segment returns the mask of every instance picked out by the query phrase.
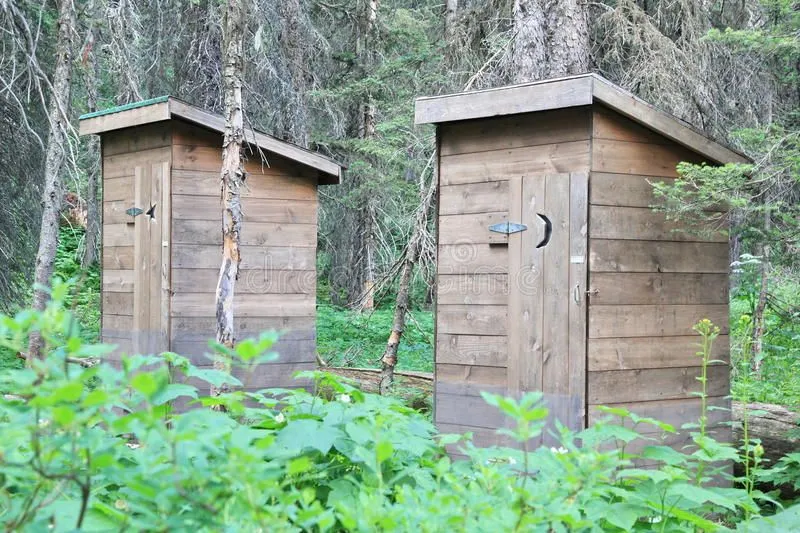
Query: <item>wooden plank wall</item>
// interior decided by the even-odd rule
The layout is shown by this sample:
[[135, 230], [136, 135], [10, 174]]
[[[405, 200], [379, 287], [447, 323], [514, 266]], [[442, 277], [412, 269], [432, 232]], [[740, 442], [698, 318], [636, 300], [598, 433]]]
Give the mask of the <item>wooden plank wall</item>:
[[[101, 337], [102, 342], [116, 344], [120, 347], [110, 358], [117, 361], [121, 354], [135, 352], [134, 335], [136, 318], [134, 314], [134, 288], [137, 277], [135, 250], [136, 220], [124, 212], [136, 203], [136, 183], [137, 167], [140, 176], [154, 176], [157, 181], [171, 162], [171, 133], [165, 122], [105, 133], [102, 138], [103, 193], [101, 278], [102, 276]], [[156, 248], [160, 248], [161, 238], [155, 241]], [[159, 274], [161, 265], [152, 265], [158, 268]]]
[[[649, 208], [657, 203], [650, 182], [677, 178], [675, 167], [679, 161], [701, 162], [699, 156], [601, 106], [595, 106], [593, 116], [592, 160], [590, 182], [590, 285], [591, 291], [588, 322], [588, 384], [589, 422], [598, 420], [598, 405], [624, 406], [642, 415], [667, 421], [678, 426], [698, 419], [700, 400], [692, 393], [699, 390], [700, 360], [695, 354], [699, 337], [691, 330], [694, 323], [703, 318], [710, 318], [723, 332], [714, 345], [714, 358], [725, 361], [729, 359], [728, 318], [728, 240], [724, 231], [709, 235], [674, 231], [680, 227]], [[725, 396], [729, 393], [729, 371], [727, 363], [709, 368], [709, 391], [712, 405], [728, 406]], [[711, 411], [710, 416], [715, 423], [730, 417], [725, 411]], [[667, 442], [677, 446], [685, 436], [675, 436]], [[658, 428], [647, 428], [655, 434]]]
[[[267, 153], [262, 161], [260, 154], [247, 152], [246, 183], [242, 201], [244, 216], [241, 238], [242, 262], [235, 300], [235, 322], [237, 339], [256, 335], [265, 330], [286, 330], [276, 348], [280, 355], [278, 362], [265, 365], [250, 376], [239, 376], [247, 389], [302, 386], [307, 384], [291, 379], [295, 371], [316, 368], [315, 350], [317, 182], [300, 167], [285, 159]], [[173, 205], [172, 231], [173, 251], [171, 328], [172, 350], [188, 357], [201, 366], [211, 366], [207, 341], [215, 336], [215, 292], [221, 260], [221, 205], [220, 195], [221, 135], [181, 121], [173, 121], [172, 201]]]
[[589, 171], [591, 111], [588, 107], [582, 107], [491, 119], [484, 119], [440, 125], [438, 256], [435, 371], [436, 377], [435, 422], [443, 432], [473, 432], [483, 442], [499, 443], [503, 440], [490, 431], [506, 424], [495, 408], [488, 406], [479, 395], [481, 390], [506, 394], [508, 390], [509, 318], [508, 297], [517, 282], [509, 279], [509, 260], [508, 237], [488, 231], [488, 224], [509, 219], [509, 182], [526, 175]]

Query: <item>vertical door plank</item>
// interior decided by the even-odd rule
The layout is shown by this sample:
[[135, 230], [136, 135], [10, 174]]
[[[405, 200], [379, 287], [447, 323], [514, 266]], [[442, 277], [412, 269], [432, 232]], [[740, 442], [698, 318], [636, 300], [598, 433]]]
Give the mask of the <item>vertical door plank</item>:
[[[521, 388], [523, 392], [542, 390], [543, 335], [544, 331], [542, 296], [544, 292], [543, 277], [544, 266], [542, 249], [535, 248], [544, 236], [544, 226], [537, 214], [545, 209], [545, 178], [541, 175], [523, 177], [522, 194], [522, 218], [529, 230], [522, 232], [522, 250], [519, 275], [513, 280], [509, 279], [510, 287], [514, 287], [514, 291], [518, 292], [523, 301], [521, 312], [511, 320], [521, 330], [520, 345]], [[529, 444], [536, 446], [542, 442], [540, 437]]]
[[570, 224], [569, 285], [574, 293], [569, 304], [569, 379], [568, 377], [570, 406], [567, 419], [564, 423], [574, 430], [586, 428], [586, 374], [587, 290], [588, 240], [588, 177], [586, 173], [573, 173], [570, 177]]
[[[543, 281], [544, 289], [542, 296], [543, 336], [544, 342], [542, 367], [543, 393], [551, 414], [551, 421], [557, 419], [566, 425], [569, 402], [568, 394], [569, 390], [568, 376], [569, 370], [569, 303], [571, 296], [569, 280], [570, 226], [569, 198], [570, 194], [570, 180], [568, 174], [551, 174], [546, 176], [545, 205], [543, 212], [551, 221], [552, 231], [549, 243], [542, 248], [544, 261]], [[545, 435], [545, 443], [549, 444], [550, 436]]]
[[148, 262], [149, 278], [148, 282], [149, 300], [149, 328], [147, 333], [148, 343], [148, 350], [159, 353], [163, 350], [160, 343], [161, 315], [160, 301], [161, 297], [161, 280], [162, 250], [161, 241], [163, 218], [162, 190], [163, 178], [161, 164], [152, 164], [150, 169], [151, 179], [150, 197], [148, 203], [148, 208], [154, 207], [153, 217], [148, 217], [148, 231], [150, 235], [150, 246]]
[[[150, 270], [149, 266], [150, 238], [149, 218], [144, 212], [134, 218], [135, 227], [134, 258], [134, 290], [133, 347], [135, 353], [147, 353], [149, 349], [147, 332], [149, 331]], [[149, 168], [138, 166], [135, 168], [134, 191], [134, 206], [146, 211], [149, 207], [151, 181]]]
[[[519, 395], [521, 382], [522, 340], [522, 332], [520, 327], [520, 318], [523, 313], [524, 300], [517, 282], [520, 276], [522, 268], [522, 243], [524, 234], [531, 230], [508, 235], [508, 325], [507, 384], [508, 394], [515, 397]], [[509, 222], [523, 223], [522, 208], [522, 187], [523, 179], [520, 175], [510, 178], [508, 184]]]
[[169, 162], [162, 162], [161, 167], [162, 184], [161, 207], [161, 233], [160, 237], [161, 245], [160, 286], [160, 307], [159, 311], [160, 317], [160, 350], [165, 351], [171, 350], [170, 335], [171, 280], [171, 180], [171, 166]]

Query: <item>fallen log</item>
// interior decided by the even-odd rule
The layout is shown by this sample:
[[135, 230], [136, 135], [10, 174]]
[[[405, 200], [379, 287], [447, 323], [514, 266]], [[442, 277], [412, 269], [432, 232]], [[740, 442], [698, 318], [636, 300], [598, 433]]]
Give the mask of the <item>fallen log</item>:
[[782, 457], [789, 453], [800, 451], [800, 426], [798, 422], [800, 418], [800, 413], [794, 412], [782, 406], [773, 404], [733, 402], [732, 411], [734, 424], [733, 435], [736, 443], [741, 445], [744, 440], [744, 430], [745, 408], [749, 414], [747, 422], [748, 428], [748, 439], [758, 439], [764, 449], [763, 459], [768, 460], [768, 465], [773, 464]]
[[[800, 451], [800, 414], [779, 405], [759, 403], [744, 404], [735, 400], [732, 404], [733, 436], [735, 444], [742, 445], [744, 437], [743, 425], [746, 405], [749, 414], [748, 423], [748, 438], [759, 440], [764, 450], [763, 459], [768, 460], [771, 465], [788, 453]], [[380, 380], [380, 369], [367, 368], [324, 367], [323, 370], [354, 380], [365, 392], [378, 392]], [[433, 395], [433, 374], [421, 372], [396, 372], [401, 388], [418, 389], [417, 395]]]

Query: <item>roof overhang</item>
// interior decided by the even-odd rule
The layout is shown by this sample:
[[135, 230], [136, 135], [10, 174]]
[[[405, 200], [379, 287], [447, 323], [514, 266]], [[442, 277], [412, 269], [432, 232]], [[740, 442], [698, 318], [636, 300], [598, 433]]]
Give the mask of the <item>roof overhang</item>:
[[[80, 135], [96, 134], [173, 119], [181, 119], [223, 134], [225, 127], [225, 119], [217, 114], [211, 113], [173, 97], [165, 96], [80, 116]], [[318, 171], [320, 184], [340, 184], [345, 167], [334, 160], [250, 128], [245, 128], [245, 141], [261, 149], [281, 156]]]
[[732, 163], [750, 163], [750, 159], [739, 151], [710, 139], [685, 122], [658, 109], [596, 74], [591, 73], [574, 76], [485, 90], [422, 98], [416, 99], [415, 120], [417, 124], [434, 124], [590, 105], [599, 103], [681, 145], [719, 164]]

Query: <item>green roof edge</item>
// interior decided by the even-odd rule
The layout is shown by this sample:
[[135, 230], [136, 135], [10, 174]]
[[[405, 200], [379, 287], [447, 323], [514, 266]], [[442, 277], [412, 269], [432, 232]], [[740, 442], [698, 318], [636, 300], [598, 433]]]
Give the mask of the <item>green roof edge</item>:
[[169, 95], [166, 95], [137, 102], [131, 103], [81, 115], [78, 120], [83, 120], [115, 113], [147, 106], [165, 102], [170, 98]]

